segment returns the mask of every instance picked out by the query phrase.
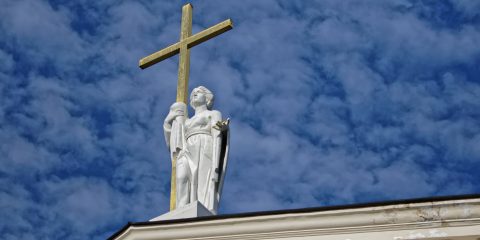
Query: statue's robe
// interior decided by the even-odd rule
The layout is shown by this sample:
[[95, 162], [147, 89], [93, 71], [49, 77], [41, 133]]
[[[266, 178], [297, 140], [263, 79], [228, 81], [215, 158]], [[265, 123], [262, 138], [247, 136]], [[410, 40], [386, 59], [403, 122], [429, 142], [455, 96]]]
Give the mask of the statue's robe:
[[177, 186], [176, 193], [176, 204], [177, 208], [197, 200], [213, 213], [217, 212], [219, 202], [225, 176], [228, 156], [228, 147], [229, 143], [228, 128], [221, 129], [216, 126], [217, 118], [221, 119], [221, 114], [217, 111], [208, 111], [193, 117], [184, 121], [180, 118], [175, 119], [171, 126], [164, 126], [165, 136], [170, 149], [172, 160], [176, 159]]

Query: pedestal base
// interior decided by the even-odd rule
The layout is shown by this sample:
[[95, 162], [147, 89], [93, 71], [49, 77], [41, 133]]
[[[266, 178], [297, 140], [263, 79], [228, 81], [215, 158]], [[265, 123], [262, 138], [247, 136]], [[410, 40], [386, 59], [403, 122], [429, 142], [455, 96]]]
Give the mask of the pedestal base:
[[172, 220], [173, 219], [194, 218], [204, 216], [210, 216], [215, 215], [211, 212], [199, 202], [195, 200], [195, 202], [189, 204], [183, 207], [174, 210], [165, 214], [159, 216], [148, 221]]

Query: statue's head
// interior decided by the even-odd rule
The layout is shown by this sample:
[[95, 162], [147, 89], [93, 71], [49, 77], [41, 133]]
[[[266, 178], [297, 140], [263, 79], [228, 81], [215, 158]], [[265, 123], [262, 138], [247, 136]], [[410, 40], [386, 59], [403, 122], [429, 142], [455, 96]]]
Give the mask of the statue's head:
[[212, 92], [204, 86], [200, 86], [193, 89], [190, 96], [190, 103], [191, 107], [195, 109], [198, 106], [205, 104], [208, 110], [211, 110], [213, 106], [214, 100], [214, 96]]

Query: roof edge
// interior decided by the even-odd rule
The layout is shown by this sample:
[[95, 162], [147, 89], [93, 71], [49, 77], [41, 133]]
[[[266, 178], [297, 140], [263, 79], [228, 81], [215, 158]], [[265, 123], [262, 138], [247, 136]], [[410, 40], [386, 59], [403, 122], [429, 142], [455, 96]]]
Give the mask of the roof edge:
[[458, 200], [464, 200], [480, 198], [480, 194], [467, 194], [463, 195], [454, 195], [430, 197], [406, 199], [384, 201], [365, 203], [361, 203], [342, 205], [315, 207], [295, 209], [274, 210], [268, 211], [250, 212], [242, 213], [226, 214], [211, 216], [207, 216], [195, 218], [190, 218], [167, 220], [140, 222], [129, 222], [118, 231], [108, 238], [108, 240], [113, 240], [132, 226], [142, 226], [165, 225], [181, 223], [194, 222], [217, 220], [229, 218], [238, 218], [259, 216], [274, 215], [294, 213], [319, 212], [323, 211], [342, 210], [371, 207], [377, 207], [390, 205], [407, 204], [418, 203], [447, 201]]

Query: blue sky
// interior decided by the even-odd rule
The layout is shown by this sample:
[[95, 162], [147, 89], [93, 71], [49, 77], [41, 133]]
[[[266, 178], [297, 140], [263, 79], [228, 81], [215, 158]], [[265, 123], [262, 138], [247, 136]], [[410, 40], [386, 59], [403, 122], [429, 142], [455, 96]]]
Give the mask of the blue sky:
[[[229, 18], [234, 19], [234, 29], [192, 49], [190, 88], [204, 84], [216, 94], [215, 108], [231, 119], [231, 154], [220, 214], [346, 204], [445, 195], [480, 193], [480, 0], [432, 1], [391, 0], [387, 1], [288, 1], [284, 0], [238, 1], [193, 1], [193, 33]], [[129, 221], [145, 221], [168, 211], [170, 164], [161, 124], [175, 96], [178, 57], [174, 57], [146, 70], [139, 70], [138, 59], [178, 41], [182, 1], [1, 0], [0, 14], [0, 239], [105, 239]]]

